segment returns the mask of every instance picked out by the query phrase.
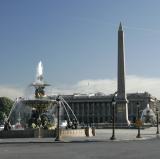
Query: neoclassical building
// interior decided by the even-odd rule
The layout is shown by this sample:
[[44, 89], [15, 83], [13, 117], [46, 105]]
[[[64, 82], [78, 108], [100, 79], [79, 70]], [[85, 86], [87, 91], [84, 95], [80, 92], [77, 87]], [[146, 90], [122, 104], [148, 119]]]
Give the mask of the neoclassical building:
[[[71, 107], [75, 114], [80, 124], [90, 125], [94, 124], [97, 126], [103, 125], [104, 127], [108, 125], [106, 124], [111, 124], [112, 118], [112, 101], [113, 95], [104, 95], [100, 93], [91, 96], [82, 94], [84, 95], [79, 94], [71, 95], [64, 95], [63, 97]], [[131, 122], [136, 122], [133, 120], [135, 120], [137, 113], [137, 102], [140, 106], [140, 111], [144, 110], [147, 106], [148, 103], [155, 112], [156, 110], [156, 106], [160, 107], [159, 106], [159, 101], [154, 97], [150, 94], [146, 92], [143, 93], [133, 93], [127, 94], [128, 116], [128, 117]], [[65, 111], [62, 114], [62, 119], [67, 119], [67, 115]], [[68, 112], [72, 120], [74, 118], [72, 113], [68, 110]], [[57, 96], [53, 96], [49, 98], [55, 99], [56, 97]], [[117, 121], [118, 120], [116, 115], [115, 117]]]

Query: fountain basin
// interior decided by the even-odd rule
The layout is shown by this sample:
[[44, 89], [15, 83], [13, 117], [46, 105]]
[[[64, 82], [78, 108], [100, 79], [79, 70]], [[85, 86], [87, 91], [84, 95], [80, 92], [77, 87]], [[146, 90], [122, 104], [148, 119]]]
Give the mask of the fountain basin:
[[44, 111], [48, 109], [48, 106], [58, 103], [54, 100], [42, 99], [26, 99], [28, 100], [23, 100], [22, 103], [36, 109], [37, 110], [44, 110]]
[[[56, 129], [54, 130], [46, 130], [42, 128], [39, 129], [41, 130], [37, 129], [32, 129], [18, 130], [2, 131], [0, 131], [0, 138], [48, 138], [52, 137], [55, 138], [56, 136]], [[85, 129], [60, 129], [60, 135], [62, 138], [65, 137], [83, 137], [88, 136]], [[93, 136], [90, 132], [89, 135], [89, 136]]]

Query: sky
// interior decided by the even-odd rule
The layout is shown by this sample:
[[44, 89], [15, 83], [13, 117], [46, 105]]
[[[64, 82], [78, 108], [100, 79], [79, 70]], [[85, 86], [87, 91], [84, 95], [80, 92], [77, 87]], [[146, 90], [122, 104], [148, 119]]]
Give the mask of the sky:
[[7, 96], [13, 98], [26, 95], [28, 91], [28, 87], [30, 83], [34, 82], [36, 74], [36, 68], [39, 61], [42, 61], [44, 69], [44, 80], [52, 85], [47, 91], [51, 94], [90, 93], [101, 92], [108, 94], [113, 93], [117, 88], [117, 33], [120, 21], [122, 23], [125, 36], [126, 74], [126, 93], [144, 92], [147, 91], [158, 98], [160, 98], [160, 25], [159, 17], [160, 13], [160, 0], [136, 0], [132, 1], [126, 0], [47, 0], [4, 0], [0, 0], [0, 90], [0, 96]]

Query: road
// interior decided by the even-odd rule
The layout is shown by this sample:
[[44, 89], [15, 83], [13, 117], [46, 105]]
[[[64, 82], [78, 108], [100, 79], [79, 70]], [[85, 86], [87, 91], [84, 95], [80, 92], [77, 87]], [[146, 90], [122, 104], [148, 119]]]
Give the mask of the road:
[[112, 141], [90, 142], [84, 142], [62, 143], [23, 143], [15, 144], [17, 143], [11, 144], [1, 144], [0, 147], [0, 159], [53, 159], [51, 158], [60, 159], [115, 159], [119, 158], [126, 159], [159, 159], [160, 153], [160, 140], [159, 138], [157, 139], [144, 140], [136, 141]]

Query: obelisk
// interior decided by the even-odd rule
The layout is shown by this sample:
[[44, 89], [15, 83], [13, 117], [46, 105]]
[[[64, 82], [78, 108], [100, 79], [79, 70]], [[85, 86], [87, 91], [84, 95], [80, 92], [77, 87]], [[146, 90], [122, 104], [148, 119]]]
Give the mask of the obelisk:
[[116, 113], [117, 118], [116, 119], [116, 123], [120, 126], [124, 126], [129, 124], [128, 117], [128, 108], [126, 96], [125, 87], [125, 57], [124, 40], [124, 34], [122, 26], [122, 24], [120, 23], [118, 31], [118, 72], [117, 89], [117, 102], [116, 107], [117, 115]]

